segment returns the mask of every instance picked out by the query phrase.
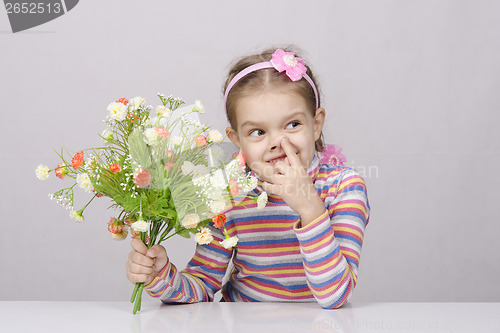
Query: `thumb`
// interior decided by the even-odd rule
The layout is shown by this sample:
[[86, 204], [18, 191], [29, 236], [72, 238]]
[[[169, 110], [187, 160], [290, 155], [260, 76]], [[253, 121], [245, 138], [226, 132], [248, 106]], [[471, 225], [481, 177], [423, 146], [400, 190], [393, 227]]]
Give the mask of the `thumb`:
[[155, 258], [158, 261], [166, 261], [167, 257], [167, 254], [165, 248], [162, 246], [157, 244], [157, 245], [152, 246], [151, 248], [147, 250], [146, 255], [151, 258]]
[[164, 247], [160, 245], [154, 245], [147, 251], [146, 255], [154, 259], [154, 270], [157, 272], [161, 271], [163, 268], [168, 262], [168, 258], [167, 253]]
[[[159, 255], [160, 255], [161, 250], [159, 245], [155, 245], [148, 249], [145, 255], [151, 258], [155, 258]], [[163, 248], [162, 246], [161, 248]]]

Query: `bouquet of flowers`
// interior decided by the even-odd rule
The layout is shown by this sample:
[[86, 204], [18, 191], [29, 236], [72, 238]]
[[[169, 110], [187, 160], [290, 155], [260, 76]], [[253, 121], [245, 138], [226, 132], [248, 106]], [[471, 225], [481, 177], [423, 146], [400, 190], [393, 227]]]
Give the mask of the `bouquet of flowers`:
[[[95, 198], [105, 196], [112, 200], [112, 207], [120, 212], [108, 222], [108, 229], [115, 240], [124, 240], [130, 232], [132, 237], [139, 237], [148, 248], [178, 234], [189, 239], [192, 233], [196, 242], [206, 245], [214, 240], [207, 226], [210, 221], [224, 232], [225, 238], [221, 243], [225, 248], [235, 247], [238, 241], [236, 237], [229, 237], [224, 225], [226, 219], [225, 213], [235, 202], [257, 186], [256, 178], [245, 173], [245, 160], [241, 152], [228, 162], [224, 163], [224, 151], [219, 147], [224, 139], [220, 132], [199, 123], [196, 114], [205, 112], [203, 105], [198, 101], [184, 113], [180, 107], [185, 102], [180, 99], [158, 94], [162, 104], [155, 108], [156, 116], [152, 115], [153, 106], [147, 106], [143, 98], [137, 97], [130, 99], [122, 98], [108, 105], [107, 127], [101, 135], [104, 146], [96, 148], [91, 148], [72, 153], [62, 150], [59, 156], [61, 161], [53, 170], [42, 164], [36, 168], [36, 175], [41, 180], [47, 179], [52, 170], [59, 179], [70, 178], [74, 180], [73, 184], [54, 193], [49, 196], [69, 210], [71, 218], [80, 222], [84, 220], [84, 211]], [[73, 205], [74, 190], [76, 186], [91, 194], [91, 198], [81, 209], [76, 210]], [[134, 314], [140, 310], [143, 287], [143, 283], [136, 283], [131, 300], [134, 305]], [[264, 193], [256, 199], [259, 207], [265, 206], [268, 196]]]

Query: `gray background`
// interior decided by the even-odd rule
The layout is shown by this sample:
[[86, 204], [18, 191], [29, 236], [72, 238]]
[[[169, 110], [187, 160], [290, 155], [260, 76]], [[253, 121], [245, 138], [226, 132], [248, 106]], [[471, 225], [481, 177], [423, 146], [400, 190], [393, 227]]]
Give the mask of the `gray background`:
[[[221, 131], [226, 127], [220, 91], [229, 63], [236, 57], [274, 45], [298, 44], [319, 78], [327, 114], [325, 133], [328, 141], [342, 146], [349, 161], [367, 180], [372, 213], [361, 256], [359, 282], [352, 301], [500, 301], [500, 243], [495, 240], [500, 230], [498, 213], [500, 152], [499, 110], [500, 104], [500, 1], [429, 0], [342, 1], [81, 1], [72, 11], [55, 20], [25, 32], [12, 34], [4, 8], [0, 9], [0, 65], [1, 155], [0, 300], [128, 300], [133, 286], [125, 279], [124, 266], [130, 247], [129, 241], [113, 242], [105, 226], [113, 212], [106, 209], [110, 202], [102, 198], [87, 209], [85, 223], [79, 224], [69, 219], [67, 212], [46, 196], [64, 184], [54, 176], [42, 183], [35, 178], [34, 169], [40, 162], [53, 167], [59, 162], [55, 152], [63, 145], [74, 150], [99, 145], [108, 103], [121, 97], [145, 96], [149, 104], [157, 105], [156, 92], [175, 95], [191, 102], [199, 98], [207, 107], [206, 121]], [[165, 245], [175, 265], [183, 268], [194, 252], [194, 241], [176, 237]], [[83, 205], [89, 197], [82, 191], [77, 191], [77, 204]]]

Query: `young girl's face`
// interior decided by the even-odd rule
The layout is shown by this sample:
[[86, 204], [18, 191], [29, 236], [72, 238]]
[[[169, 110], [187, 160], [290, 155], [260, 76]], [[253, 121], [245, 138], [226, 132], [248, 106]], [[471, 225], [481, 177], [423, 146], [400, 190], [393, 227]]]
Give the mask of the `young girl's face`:
[[286, 155], [281, 145], [281, 141], [284, 137], [288, 138], [303, 167], [308, 170], [315, 152], [315, 141], [319, 139], [324, 121], [325, 111], [321, 108], [317, 110], [314, 117], [311, 112], [303, 96], [284, 88], [272, 89], [242, 97], [237, 101], [235, 119], [237, 124], [236, 128], [228, 128], [227, 133], [231, 141], [237, 145], [242, 151], [250, 168], [254, 162], [263, 162], [273, 165], [280, 160], [284, 160]]

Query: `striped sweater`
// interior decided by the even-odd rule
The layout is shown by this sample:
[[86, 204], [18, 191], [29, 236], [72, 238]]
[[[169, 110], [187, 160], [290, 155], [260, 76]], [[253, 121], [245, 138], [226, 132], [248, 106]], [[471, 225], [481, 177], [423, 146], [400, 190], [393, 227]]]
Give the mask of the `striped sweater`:
[[[270, 194], [268, 204], [258, 211], [252, 196], [257, 196], [262, 192], [260, 187], [251, 192], [248, 198], [227, 212], [226, 228], [230, 236], [237, 236], [239, 240], [236, 249], [225, 249], [219, 243], [224, 237], [220, 230], [210, 225], [214, 241], [207, 245], [197, 245], [196, 253], [184, 270], [180, 271], [169, 261], [155, 279], [145, 288], [151, 296], [160, 298], [164, 303], [213, 301], [214, 293], [222, 288], [222, 296], [226, 301], [309, 302], [317, 301], [323, 308], [338, 308], [348, 300], [356, 284], [360, 253], [364, 236], [364, 231], [369, 219], [369, 210], [365, 182], [355, 170], [345, 167], [319, 164], [319, 159], [315, 156], [308, 171], [325, 206], [325, 212], [306, 227], [301, 227], [300, 218], [281, 198]], [[226, 283], [221, 285], [231, 259], [233, 268]]]

